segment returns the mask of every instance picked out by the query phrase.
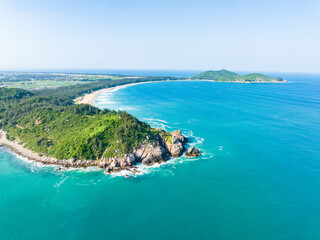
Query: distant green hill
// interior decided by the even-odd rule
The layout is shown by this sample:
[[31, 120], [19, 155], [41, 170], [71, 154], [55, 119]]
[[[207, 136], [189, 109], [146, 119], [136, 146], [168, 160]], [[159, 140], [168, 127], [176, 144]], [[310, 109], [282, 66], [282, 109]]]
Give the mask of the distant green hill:
[[285, 80], [281, 78], [277, 77], [272, 77], [258, 73], [247, 74], [241, 76], [236, 73], [223, 69], [224, 70], [214, 71], [206, 71], [195, 75], [191, 77], [191, 79], [210, 80], [216, 81], [233, 82], [285, 82]]
[[247, 74], [240, 77], [246, 81], [255, 82], [285, 82], [285, 80], [279, 77], [271, 77], [263, 74], [257, 73], [253, 73], [251, 74]]
[[222, 81], [228, 81], [236, 78], [240, 76], [236, 73], [222, 69], [224, 70], [214, 71], [209, 71], [203, 72], [193, 76], [192, 79], [204, 79]]

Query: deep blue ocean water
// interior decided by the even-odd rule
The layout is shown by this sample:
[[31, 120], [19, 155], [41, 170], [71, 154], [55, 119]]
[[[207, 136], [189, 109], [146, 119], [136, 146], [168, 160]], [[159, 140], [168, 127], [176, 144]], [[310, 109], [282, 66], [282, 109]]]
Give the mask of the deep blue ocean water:
[[290, 82], [283, 84], [247, 84], [186, 81], [141, 84], [111, 92], [104, 92], [97, 97], [94, 105], [103, 108], [123, 109], [154, 126], [172, 130], [179, 129], [191, 139], [190, 144], [200, 148], [204, 155], [195, 159], [175, 159], [166, 164], [149, 168], [142, 168], [142, 174], [128, 179], [121, 176], [106, 176], [101, 172], [85, 170], [55, 172], [53, 167], [42, 167], [22, 159], [4, 148], [0, 148], [0, 239], [224, 239], [304, 239], [320, 239], [320, 76], [304, 74], [280, 74]]

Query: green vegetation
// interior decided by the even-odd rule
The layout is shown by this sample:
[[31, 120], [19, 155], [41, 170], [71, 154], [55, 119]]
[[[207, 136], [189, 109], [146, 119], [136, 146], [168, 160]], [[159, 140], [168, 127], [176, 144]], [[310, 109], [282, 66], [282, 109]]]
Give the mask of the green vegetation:
[[108, 80], [93, 82], [86, 84], [81, 84], [77, 85], [58, 88], [52, 89], [42, 89], [38, 91], [37, 90], [37, 95], [45, 97], [57, 97], [71, 100], [76, 98], [77, 97], [87, 93], [90, 93], [97, 90], [122, 85], [133, 83], [146, 82], [156, 81], [177, 80], [184, 79], [186, 78], [166, 77], [143, 77], [139, 78], [124, 78], [117, 80]]
[[[129, 82], [134, 79], [138, 79], [146, 81], [152, 80], [154, 78], [163, 79], [167, 77], [142, 77], [130, 76], [115, 74], [88, 74], [66, 73], [44, 73], [34, 72], [36, 73], [28, 72], [0, 72], [0, 87], [16, 88], [20, 88], [33, 91], [42, 89], [53, 88], [90, 83], [110, 81], [129, 80]], [[178, 78], [168, 78], [172, 80]]]
[[8, 132], [8, 136], [10, 140], [19, 139], [28, 148], [36, 152], [43, 153], [53, 156], [59, 159], [99, 159], [103, 156], [110, 157], [120, 154], [128, 153], [133, 147], [137, 147], [148, 135], [151, 140], [157, 132], [147, 124], [139, 121], [128, 113], [103, 110], [87, 105], [75, 105], [70, 101], [66, 99], [48, 98], [39, 97], [21, 89], [10, 89], [0, 88], [1, 101], [0, 114], [0, 127]]
[[[152, 81], [178, 80], [187, 78], [163, 77], [132, 77], [116, 76], [112, 79], [101, 75], [95, 76], [96, 81], [89, 80], [88, 75], [79, 75], [65, 74], [64, 77], [72, 78], [76, 85], [52, 88], [44, 88], [31, 92], [23, 89], [15, 88], [0, 87], [0, 128], [6, 131], [8, 139], [17, 140], [31, 150], [61, 159], [97, 159], [129, 153], [134, 147], [138, 147], [143, 142], [153, 140], [159, 132], [125, 112], [118, 111], [102, 110], [89, 105], [74, 105], [74, 99], [82, 95], [101, 89], [125, 84]], [[260, 74], [249, 74], [241, 76], [235, 73], [225, 70], [219, 71], [209, 71], [193, 76], [192, 79], [208, 79], [218, 81], [249, 82], [283, 82], [282, 78], [274, 78]], [[28, 74], [21, 78], [25, 81], [27, 77], [46, 79], [45, 81], [50, 82], [49, 78], [53, 76], [57, 78], [62, 75], [38, 74]], [[15, 79], [16, 83], [21, 83], [15, 74], [9, 75], [10, 79]], [[171, 135], [167, 134], [167, 138], [171, 142]], [[79, 81], [85, 82], [79, 85]], [[30, 80], [31, 83], [36, 80]]]
[[277, 77], [272, 77], [258, 73], [254, 73], [240, 76], [236, 73], [228, 71], [223, 69], [224, 70], [214, 71], [208, 71], [200, 73], [191, 77], [191, 79], [209, 80], [227, 82], [285, 82], [285, 80], [281, 78]]
[[239, 75], [233, 72], [228, 71], [223, 69], [224, 70], [216, 71], [208, 71], [200, 73], [190, 78], [193, 79], [203, 79], [224, 81], [228, 81], [233, 79], [239, 76]]
[[261, 81], [266, 82], [274, 82], [272, 81], [280, 82], [284, 82], [285, 80], [279, 77], [272, 77], [258, 73], [255, 73], [251, 74], [247, 74], [240, 77], [246, 81], [257, 82]]
[[[129, 83], [147, 81], [158, 81], [169, 79], [165, 77], [150, 77], [148, 78], [128, 78], [117, 80], [108, 80], [51, 89], [44, 89], [37, 91], [30, 92], [22, 89], [6, 88], [0, 88], [0, 128], [6, 131], [9, 140], [17, 140], [30, 150], [52, 156], [58, 159], [78, 159], [96, 160], [102, 157], [110, 157], [129, 153], [134, 147], [138, 147], [143, 141], [151, 141], [157, 136], [158, 131], [152, 128], [147, 124], [138, 120], [126, 112], [119, 111], [101, 110], [95, 107], [88, 105], [75, 105], [73, 99], [85, 93], [89, 93], [96, 90]], [[174, 80], [179, 78], [168, 78]]]
[[0, 72], [0, 82], [6, 83], [9, 82], [22, 82], [35, 81], [33, 82], [40, 81], [86, 81], [96, 81], [100, 79], [104, 79], [104, 80], [113, 78], [114, 77], [125, 77], [122, 75], [116, 75], [94, 74], [88, 74], [66, 73], [51, 73], [31, 72]]
[[21, 89], [16, 89], [0, 88], [0, 101], [18, 100], [25, 97], [29, 96], [29, 97], [34, 95], [34, 94], [25, 90]]
[[10, 82], [6, 82], [5, 85], [6, 87], [11, 88], [20, 88], [28, 90], [40, 89], [47, 88], [53, 88], [65, 86], [81, 84], [87, 83], [90, 81], [60, 81], [48, 80], [46, 81], [28, 81]]

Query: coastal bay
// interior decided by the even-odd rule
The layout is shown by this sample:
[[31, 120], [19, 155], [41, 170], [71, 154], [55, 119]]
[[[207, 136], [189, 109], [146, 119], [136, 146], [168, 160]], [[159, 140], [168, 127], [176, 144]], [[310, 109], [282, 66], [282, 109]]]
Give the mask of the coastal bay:
[[[169, 133], [160, 129], [152, 129], [148, 125], [121, 111], [115, 112], [107, 109], [101, 110], [92, 106], [95, 98], [106, 89], [111, 92], [123, 88], [144, 83], [154, 83], [166, 81], [193, 81], [194, 77], [198, 81], [220, 81], [221, 79], [231, 81], [230, 75], [237, 83], [240, 78], [238, 74], [225, 70], [210, 71], [188, 78], [162, 77], [126, 77], [116, 80], [103, 80], [85, 84], [54, 89], [45, 89], [33, 92], [20, 89], [1, 88], [1, 100], [4, 104], [1, 110], [4, 114], [0, 115], [1, 123], [0, 127], [7, 132], [2, 132], [2, 138], [6, 137], [7, 141], [3, 140], [2, 144], [7, 145], [18, 153], [46, 164], [57, 164], [67, 167], [83, 167], [96, 166], [106, 169], [105, 173], [129, 169], [138, 162], [150, 164], [166, 161], [169, 157], [180, 157], [185, 150], [185, 141], [180, 131], [178, 136], [175, 131]], [[254, 82], [284, 82], [283, 78], [274, 78], [259, 74], [244, 75], [245, 80]], [[200, 155], [200, 150], [191, 147], [186, 154], [192, 157]], [[196, 78], [201, 75], [201, 80]], [[7, 144], [10, 139], [11, 143]], [[148, 149], [147, 153], [143, 152]]]

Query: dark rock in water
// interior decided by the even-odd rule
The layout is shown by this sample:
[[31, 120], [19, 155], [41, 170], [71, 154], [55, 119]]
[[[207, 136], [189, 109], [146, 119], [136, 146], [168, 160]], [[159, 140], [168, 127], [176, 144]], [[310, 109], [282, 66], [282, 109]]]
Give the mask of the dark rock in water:
[[184, 146], [187, 141], [187, 139], [182, 135], [180, 130], [176, 130], [176, 131], [171, 132], [169, 136], [168, 137], [168, 133], [164, 131], [160, 132], [160, 139], [159, 141], [161, 145], [165, 148], [169, 155], [175, 158], [178, 157], [180, 157], [183, 153], [185, 149]]
[[193, 147], [188, 148], [188, 149], [185, 154], [185, 157], [193, 157], [200, 156], [201, 154], [199, 150], [199, 149], [196, 148], [192, 146]]

